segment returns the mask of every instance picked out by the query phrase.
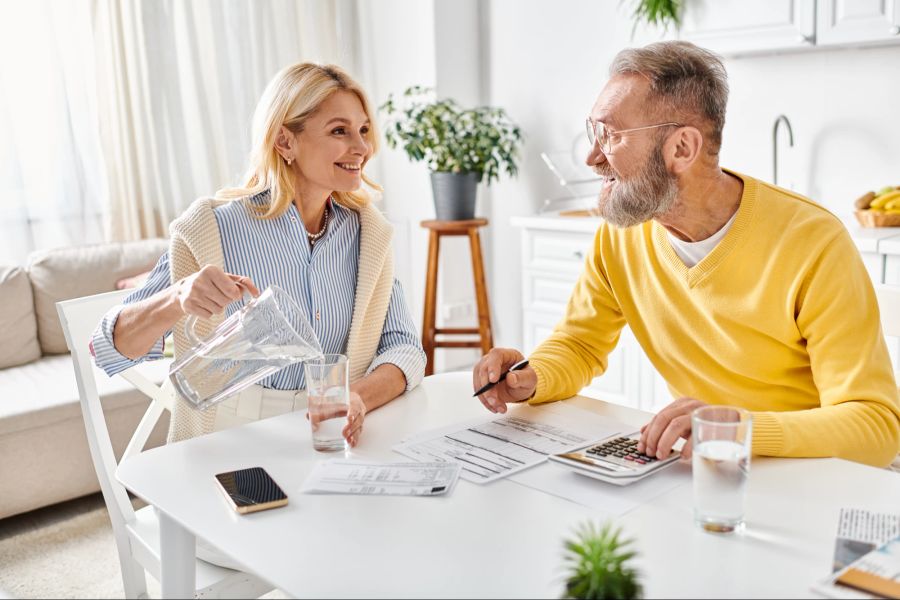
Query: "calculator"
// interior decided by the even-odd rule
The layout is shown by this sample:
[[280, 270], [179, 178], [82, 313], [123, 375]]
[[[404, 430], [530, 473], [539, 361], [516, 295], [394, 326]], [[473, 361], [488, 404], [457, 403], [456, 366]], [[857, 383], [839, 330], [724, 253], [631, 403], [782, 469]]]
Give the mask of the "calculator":
[[577, 473], [620, 486], [624, 486], [644, 478], [674, 463], [680, 456], [680, 452], [674, 451], [665, 459], [661, 460], [638, 452], [637, 445], [640, 438], [640, 432], [623, 436], [618, 434], [584, 448], [572, 452], [548, 456], [551, 462], [571, 469]]

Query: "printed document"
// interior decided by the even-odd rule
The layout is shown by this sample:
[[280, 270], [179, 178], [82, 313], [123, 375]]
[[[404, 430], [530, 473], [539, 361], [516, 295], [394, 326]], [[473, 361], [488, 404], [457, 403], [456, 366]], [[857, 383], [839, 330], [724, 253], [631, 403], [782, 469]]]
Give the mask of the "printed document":
[[304, 484], [302, 492], [313, 494], [401, 495], [416, 496], [430, 496], [448, 494], [454, 487], [460, 471], [459, 465], [445, 462], [433, 463], [414, 462], [396, 463], [379, 463], [354, 460], [332, 459], [318, 463]]
[[459, 464], [462, 469], [460, 477], [466, 480], [479, 483], [488, 483], [543, 462], [549, 454], [571, 451], [596, 441], [622, 432], [627, 426], [572, 405], [561, 403], [539, 407], [527, 406], [516, 407], [504, 416], [483, 420], [467, 425], [457, 425], [428, 432], [411, 437], [394, 446], [393, 450], [405, 456], [421, 461], [439, 461]]
[[842, 508], [839, 515], [837, 537], [835, 546], [833, 571], [837, 571], [884, 543], [900, 535], [900, 513], [876, 513], [862, 509], [848, 508]]

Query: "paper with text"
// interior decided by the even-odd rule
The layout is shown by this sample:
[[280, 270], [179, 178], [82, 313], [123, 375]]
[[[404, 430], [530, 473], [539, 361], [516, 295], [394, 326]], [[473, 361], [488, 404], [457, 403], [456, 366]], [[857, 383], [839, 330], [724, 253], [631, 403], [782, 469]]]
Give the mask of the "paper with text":
[[900, 535], [900, 513], [877, 513], [862, 509], [852, 508], [842, 508], [839, 515], [833, 565], [833, 571], [837, 571], [882, 544]]
[[467, 425], [457, 425], [415, 435], [394, 446], [394, 451], [419, 461], [445, 461], [459, 464], [462, 469], [460, 477], [466, 480], [479, 483], [488, 483], [540, 463], [549, 455], [573, 450], [594, 441], [620, 433], [627, 426], [578, 407], [561, 403], [541, 407], [523, 406], [506, 415]]
[[420, 496], [447, 495], [454, 487], [460, 472], [459, 465], [445, 462], [434, 463], [412, 462], [390, 463], [377, 463], [353, 460], [333, 459], [318, 463], [304, 484], [302, 492], [316, 494], [399, 495]]

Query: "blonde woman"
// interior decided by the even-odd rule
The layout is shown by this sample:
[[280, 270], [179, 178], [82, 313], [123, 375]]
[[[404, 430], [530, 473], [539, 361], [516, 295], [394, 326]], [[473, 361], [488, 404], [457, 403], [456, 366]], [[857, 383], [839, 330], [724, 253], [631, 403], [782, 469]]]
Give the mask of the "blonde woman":
[[[162, 338], [174, 330], [176, 356], [189, 347], [181, 335], [183, 319], [192, 314], [216, 324], [240, 308], [244, 289], [254, 294], [273, 283], [287, 291], [306, 312], [325, 353], [347, 353], [351, 367], [351, 406], [343, 434], [351, 446], [358, 444], [366, 414], [420, 383], [426, 361], [398, 281], [394, 277], [390, 244], [392, 229], [361, 188], [363, 182], [378, 189], [363, 172], [378, 146], [373, 113], [364, 91], [340, 67], [301, 63], [282, 70], [268, 85], [255, 111], [250, 166], [242, 187], [219, 190], [215, 198], [198, 199], [170, 226], [170, 250], [162, 256], [144, 286], [105, 316], [94, 335], [93, 348], [98, 365], [111, 375], [142, 361], [162, 357]], [[303, 365], [291, 365], [264, 380], [258, 385], [202, 412], [192, 410], [183, 399], [176, 402], [169, 434], [170, 442], [292, 410], [305, 408]]]

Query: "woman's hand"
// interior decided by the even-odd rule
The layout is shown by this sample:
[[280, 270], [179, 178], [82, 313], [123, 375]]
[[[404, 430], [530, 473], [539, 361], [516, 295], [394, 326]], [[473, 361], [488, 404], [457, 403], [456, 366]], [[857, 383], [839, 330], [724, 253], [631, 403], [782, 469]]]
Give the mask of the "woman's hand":
[[206, 318], [222, 313], [229, 304], [241, 298], [245, 290], [255, 297], [260, 293], [250, 278], [228, 273], [213, 265], [207, 265], [197, 272], [177, 282], [175, 286], [176, 292], [176, 300], [183, 314]]
[[365, 404], [358, 392], [349, 391], [349, 409], [347, 415], [347, 423], [343, 429], [342, 434], [351, 448], [357, 445], [363, 426], [367, 410]]

